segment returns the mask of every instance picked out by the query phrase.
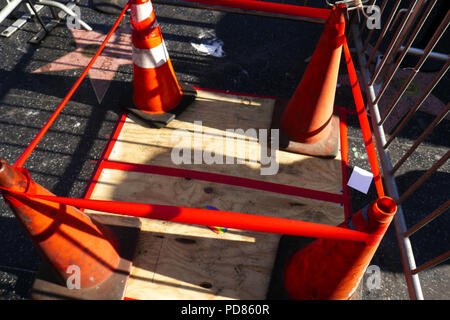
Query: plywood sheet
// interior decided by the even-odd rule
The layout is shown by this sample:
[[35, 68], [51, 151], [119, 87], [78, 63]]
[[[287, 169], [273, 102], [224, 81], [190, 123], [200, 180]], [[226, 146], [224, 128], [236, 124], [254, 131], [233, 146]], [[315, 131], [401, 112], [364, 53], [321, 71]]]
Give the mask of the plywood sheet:
[[[132, 272], [125, 296], [138, 299], [264, 299], [266, 294], [280, 235], [235, 230], [230, 230], [222, 234], [216, 234], [207, 227], [145, 219], [141, 219], [143, 225]], [[336, 225], [343, 220], [343, 208], [337, 204], [233, 186], [181, 178], [104, 169], [91, 197], [95, 199], [152, 203], [202, 208], [208, 205], [213, 206], [221, 210], [280, 217]]]
[[[278, 183], [334, 193], [341, 193], [342, 185], [340, 154], [335, 160], [323, 159], [281, 151], [277, 152], [278, 171], [273, 175], [261, 175], [261, 167], [269, 167], [268, 163], [261, 165], [261, 151], [260, 142], [253, 137], [249, 137], [239, 132], [227, 135], [226, 130], [242, 129], [244, 133], [250, 129], [268, 129], [270, 125], [272, 112], [275, 100], [262, 98], [238, 96], [202, 91], [198, 91], [197, 101], [165, 128], [159, 129], [146, 127], [128, 118], [117, 140], [109, 160], [143, 164], [150, 164], [212, 172]], [[196, 164], [196, 153], [201, 155], [204, 150], [218, 153], [217, 158], [221, 158], [224, 163], [227, 157], [233, 161], [235, 165], [228, 164], [207, 164], [203, 157]], [[190, 165], [186, 163], [176, 164], [173, 160], [174, 147], [186, 150], [175, 153], [182, 155], [189, 154]], [[201, 128], [196, 122], [201, 120]]]
[[[278, 151], [277, 158], [279, 169], [275, 175], [261, 175], [261, 156], [261, 139], [248, 134], [253, 130], [269, 129], [275, 100], [198, 91], [197, 101], [165, 128], [159, 129], [146, 127], [132, 119], [127, 119], [120, 133], [108, 160], [189, 169], [230, 175], [340, 194], [342, 188], [340, 159], [322, 159]], [[206, 227], [145, 219], [141, 219], [143, 224], [139, 239], [131, 277], [127, 284], [126, 297], [138, 299], [264, 299], [268, 288], [280, 235], [233, 230], [218, 235]], [[344, 219], [344, 208], [337, 204], [234, 186], [190, 179], [107, 169], [103, 169], [90, 198], [97, 199], [162, 204], [199, 208], [214, 206], [220, 210], [280, 217], [333, 225], [339, 224]], [[178, 164], [173, 161], [173, 148], [191, 150], [184, 163]], [[206, 149], [213, 156], [222, 157], [224, 164], [207, 164], [203, 156]], [[239, 160], [240, 164], [225, 164], [227, 157], [235, 163]], [[227, 129], [243, 129], [239, 132], [227, 133]], [[200, 163], [194, 163], [196, 156], [202, 155]], [[202, 131], [196, 121], [201, 121]]]

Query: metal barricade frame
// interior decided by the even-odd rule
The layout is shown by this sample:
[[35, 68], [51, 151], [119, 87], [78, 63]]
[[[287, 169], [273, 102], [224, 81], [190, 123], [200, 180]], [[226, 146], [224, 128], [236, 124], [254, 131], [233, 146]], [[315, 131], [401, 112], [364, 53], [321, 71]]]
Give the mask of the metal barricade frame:
[[[432, 52], [436, 45], [446, 31], [450, 20], [450, 12], [448, 11], [423, 50], [411, 46], [436, 4], [436, 0], [430, 1], [416, 0], [410, 1], [408, 9], [400, 8], [401, 1], [397, 1], [389, 13], [383, 12], [388, 1], [384, 0], [381, 5], [381, 14], [389, 15], [379, 36], [371, 50], [367, 50], [375, 29], [370, 30], [365, 41], [363, 37], [366, 28], [353, 16], [349, 32], [355, 48], [362, 80], [362, 86], [366, 96], [367, 109], [370, 115], [386, 188], [387, 194], [396, 200], [399, 206], [398, 211], [394, 219], [394, 224], [405, 276], [410, 298], [420, 300], [424, 299], [419, 277], [419, 273], [450, 258], [449, 250], [417, 267], [410, 236], [443, 213], [449, 208], [450, 200], [446, 201], [420, 221], [410, 228], [407, 227], [404, 211], [401, 204], [422, 184], [447, 161], [450, 155], [449, 150], [401, 195], [399, 192], [395, 177], [395, 173], [411, 155], [437, 125], [449, 114], [450, 108], [449, 102], [445, 106], [406, 152], [402, 155], [397, 163], [392, 164], [387, 148], [427, 98], [448, 70], [450, 59], [448, 54]], [[383, 124], [390, 115], [420, 69], [428, 58], [446, 61], [444, 65], [422, 93], [417, 101], [397, 124], [389, 138], [383, 128]], [[407, 54], [420, 55], [420, 59], [385, 112], [381, 114], [379, 106], [380, 98], [391, 83], [392, 78]], [[370, 69], [371, 64], [379, 51], [381, 43], [399, 19], [400, 14], [404, 14], [384, 53], [378, 56], [373, 73]], [[371, 1], [370, 5], [374, 5], [377, 1]]]

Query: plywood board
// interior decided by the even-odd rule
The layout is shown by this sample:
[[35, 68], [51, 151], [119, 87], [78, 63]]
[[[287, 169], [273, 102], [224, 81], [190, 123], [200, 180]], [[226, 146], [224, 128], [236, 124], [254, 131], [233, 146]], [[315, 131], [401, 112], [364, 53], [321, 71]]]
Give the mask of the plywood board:
[[[334, 160], [316, 158], [277, 150], [277, 161], [279, 165], [277, 173], [273, 175], [261, 175], [261, 148], [258, 139], [233, 132], [227, 140], [227, 129], [241, 129], [245, 132], [249, 129], [268, 129], [270, 125], [272, 112], [275, 100], [262, 98], [238, 96], [202, 91], [198, 91], [197, 101], [165, 128], [159, 129], [145, 127], [131, 119], [127, 119], [117, 140], [109, 160], [143, 164], [149, 164], [205, 171], [261, 180], [334, 193], [341, 193], [342, 185], [340, 155]], [[236, 165], [226, 164], [208, 164], [202, 159], [196, 165], [195, 160], [195, 153], [204, 150], [217, 152], [219, 157], [225, 163], [228, 156]], [[183, 163], [179, 164], [174, 163], [172, 155], [174, 148], [185, 148], [186, 153], [176, 153], [183, 155], [189, 153], [190, 164]], [[194, 121], [201, 121], [202, 126], [196, 125]], [[244, 163], [236, 164], [239, 160]]]
[[[261, 175], [261, 140], [254, 136], [247, 136], [242, 132], [226, 133], [227, 129], [257, 130], [270, 128], [274, 100], [199, 91], [196, 102], [165, 128], [159, 129], [147, 127], [127, 118], [108, 160], [189, 169], [229, 175], [341, 194], [342, 180], [340, 159], [320, 159], [281, 151], [277, 151], [278, 171], [275, 175]], [[138, 242], [136, 255], [130, 279], [127, 284], [126, 297], [138, 299], [264, 299], [267, 292], [280, 235], [236, 230], [230, 230], [222, 234], [216, 234], [207, 227], [145, 219], [141, 219], [143, 225]], [[280, 217], [333, 225], [339, 224], [344, 218], [344, 208], [338, 204], [234, 186], [190, 179], [107, 169], [103, 169], [89, 198], [96, 199], [162, 204], [200, 208], [213, 206], [221, 210]], [[203, 161], [194, 164], [196, 151], [212, 150], [225, 161], [225, 157], [243, 162], [240, 164], [208, 164]], [[172, 152], [174, 148], [192, 148], [187, 158], [191, 163], [175, 164]], [[196, 122], [202, 121], [202, 132]]]
[[[222, 234], [216, 234], [207, 227], [145, 219], [141, 219], [143, 225], [131, 276], [128, 282], [126, 296], [137, 299], [264, 299], [266, 294], [280, 235], [236, 230], [230, 230]], [[95, 199], [152, 203], [202, 208], [208, 205], [213, 206], [221, 210], [286, 218], [335, 225], [343, 221], [343, 208], [337, 204], [233, 186], [181, 178], [104, 169], [91, 197]]]

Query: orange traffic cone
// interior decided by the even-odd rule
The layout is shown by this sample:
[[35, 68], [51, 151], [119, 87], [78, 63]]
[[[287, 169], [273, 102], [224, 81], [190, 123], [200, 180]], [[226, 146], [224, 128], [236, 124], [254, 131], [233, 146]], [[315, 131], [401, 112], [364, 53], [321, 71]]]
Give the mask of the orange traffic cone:
[[393, 217], [397, 209], [396, 203], [390, 197], [382, 197], [358, 212], [340, 226], [374, 234], [374, 241], [368, 244], [359, 242], [349, 241], [317, 239], [294, 254], [287, 264], [284, 276], [285, 288], [292, 299], [323, 300], [327, 299], [338, 300], [350, 299], [356, 290], [358, 285]]
[[195, 98], [195, 91], [191, 88], [185, 87], [182, 89], [178, 82], [163, 39], [160, 26], [158, 25], [151, 1], [149, 0], [133, 0], [131, 4], [131, 16], [133, 60], [133, 79], [134, 95], [133, 93], [134, 105], [138, 108], [128, 108], [128, 110], [142, 119], [150, 122], [159, 127], [165, 125], [186, 108]]
[[[35, 298], [63, 297], [93, 299], [119, 299], [123, 296], [127, 275], [131, 267], [131, 260], [128, 254], [124, 256], [121, 247], [126, 248], [122, 244], [121, 237], [114, 233], [111, 228], [100, 223], [98, 219], [92, 218], [73, 207], [58, 204], [43, 200], [36, 200], [16, 195], [7, 191], [2, 191], [4, 198], [28, 233], [42, 255], [57, 277], [46, 281], [37, 279], [35, 283], [40, 281], [41, 287], [35, 285], [33, 294]], [[8, 189], [14, 192], [22, 192], [39, 195], [54, 195], [31, 179], [27, 170], [10, 166], [6, 161], [0, 158], [0, 187]], [[139, 227], [134, 219], [135, 227]], [[136, 235], [132, 241], [136, 240], [137, 232]], [[48, 269], [43, 271], [48, 274]]]
[[294, 94], [287, 105], [282, 103], [277, 105], [274, 111], [274, 116], [272, 127], [280, 127], [280, 145], [283, 150], [316, 156], [334, 157], [338, 154], [339, 138], [339, 125], [337, 117], [333, 116], [333, 110], [336, 87], [345, 29], [345, 18], [344, 11], [345, 5], [335, 6], [331, 12], [315, 50], [302, 78]]

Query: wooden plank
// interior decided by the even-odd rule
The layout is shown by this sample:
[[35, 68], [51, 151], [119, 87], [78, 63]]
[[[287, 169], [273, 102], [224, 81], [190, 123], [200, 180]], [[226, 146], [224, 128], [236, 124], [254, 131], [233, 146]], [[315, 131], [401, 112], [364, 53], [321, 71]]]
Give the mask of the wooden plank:
[[[281, 151], [277, 152], [279, 171], [274, 175], [261, 175], [260, 141], [255, 137], [248, 137], [241, 132], [226, 135], [226, 129], [268, 129], [275, 100], [198, 91], [197, 101], [165, 128], [159, 129], [145, 127], [131, 119], [127, 119], [108, 160], [190, 169], [218, 173], [336, 193], [341, 193], [342, 184], [340, 159], [326, 160]], [[145, 219], [141, 219], [143, 225], [140, 235], [131, 276], [127, 284], [126, 297], [140, 299], [264, 299], [268, 288], [280, 235], [252, 232], [233, 229], [218, 235], [206, 227]], [[344, 208], [338, 204], [209, 182], [189, 179], [107, 169], [103, 169], [90, 198], [95, 199], [138, 202], [202, 208], [206, 206], [213, 206], [221, 210], [280, 217], [336, 225], [344, 220]], [[220, 164], [193, 163], [195, 158], [194, 150], [218, 152], [224, 161], [226, 156], [234, 160], [239, 159], [244, 163], [234, 165]], [[173, 161], [172, 153], [174, 148], [189, 148], [195, 142], [188, 159], [192, 164], [183, 163], [178, 165]], [[202, 121], [202, 132], [194, 121]], [[200, 140], [199, 133], [203, 133]]]
[[[261, 98], [227, 95], [198, 90], [198, 96], [196, 102], [165, 128], [159, 129], [145, 127], [128, 118], [110, 156], [110, 160], [134, 163], [149, 164], [205, 171], [261, 180], [340, 194], [342, 189], [340, 155], [334, 160], [322, 159], [281, 151], [277, 151], [277, 160], [280, 166], [276, 175], [261, 175], [260, 153], [261, 149], [257, 139], [249, 138], [242, 134], [232, 134], [234, 140], [226, 139], [226, 129], [266, 129], [270, 127], [271, 116], [275, 100]], [[235, 163], [239, 160], [244, 163], [235, 165], [215, 164], [194, 164], [194, 150], [201, 150], [217, 151], [225, 163], [225, 157], [233, 158]], [[173, 162], [171, 157], [174, 147], [185, 148], [192, 148], [189, 158], [192, 164], [177, 164]], [[200, 132], [195, 132], [199, 127], [195, 125], [193, 121], [201, 121], [203, 131], [202, 140], [196, 145], [194, 139], [200, 137]]]
[[[266, 294], [279, 240], [279, 235], [236, 230], [230, 230], [222, 234], [217, 234], [206, 227], [145, 219], [141, 219], [143, 225], [131, 276], [128, 282], [126, 296], [138, 299], [264, 299]], [[336, 225], [343, 220], [343, 208], [337, 204], [233, 186], [181, 178], [104, 169], [91, 197], [95, 199], [154, 203], [201, 208], [210, 205], [222, 210], [287, 218]]]

